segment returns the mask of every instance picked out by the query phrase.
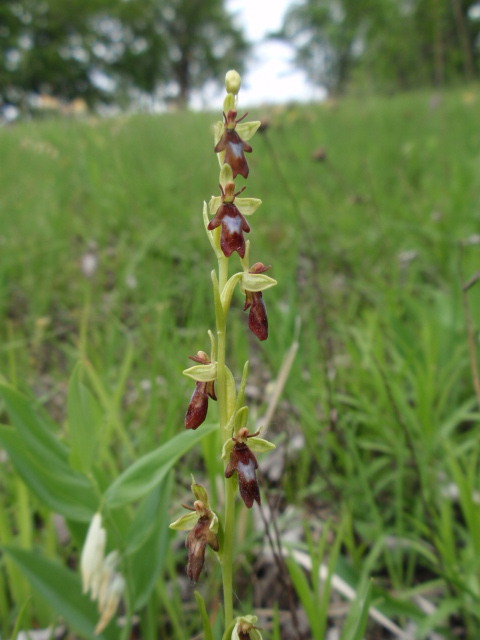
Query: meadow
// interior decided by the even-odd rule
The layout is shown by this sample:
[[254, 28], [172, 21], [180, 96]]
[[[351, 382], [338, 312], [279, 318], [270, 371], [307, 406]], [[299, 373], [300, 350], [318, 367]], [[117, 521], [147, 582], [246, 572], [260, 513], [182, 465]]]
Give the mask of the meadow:
[[[270, 324], [270, 338], [261, 344], [246, 336], [242, 297], [235, 298], [229, 345], [233, 363], [253, 362], [247, 393], [256, 423], [268, 422], [268, 437], [278, 445], [274, 456], [261, 467], [269, 536], [286, 559], [282, 581], [259, 513], [240, 516], [236, 592], [258, 612], [266, 638], [326, 640], [328, 629], [337, 628], [343, 640], [358, 638], [480, 638], [480, 390], [476, 370], [480, 316], [480, 88], [472, 87], [435, 94], [425, 93], [268, 108], [249, 113], [265, 120], [265, 130], [255, 136], [247, 195], [264, 200], [251, 222], [256, 259], [272, 265], [271, 274], [280, 284], [265, 294]], [[14, 429], [23, 438], [37, 415], [56, 443], [69, 449], [77, 388], [84, 417], [100, 441], [94, 467], [99, 482], [106, 486], [132, 462], [180, 433], [192, 385], [180, 373], [211, 327], [211, 252], [202, 227], [202, 202], [218, 192], [211, 126], [218, 116], [210, 113], [170, 113], [78, 121], [52, 118], [0, 128], [0, 378], [1, 384], [0, 483], [0, 637], [14, 637], [14, 630], [66, 625], [76, 637], [90, 638], [91, 609], [75, 610], [62, 588], [66, 579], [74, 593], [79, 550], [87, 525], [58, 517], [52, 497], [23, 459], [11, 455]], [[205, 462], [187, 451], [162, 482], [162, 497], [154, 497], [143, 518], [156, 521], [156, 551], [138, 558], [134, 569], [145, 577], [136, 613], [137, 638], [201, 638], [192, 589], [184, 573], [184, 545], [167, 527], [189, 490], [191, 468], [198, 468], [198, 475], [214, 477], [220, 461], [209, 458], [209, 436], [202, 441]], [[199, 585], [219, 639], [218, 568], [210, 561], [207, 575]], [[39, 445], [38, 462], [48, 468], [48, 453]], [[101, 637], [118, 638], [113, 625]]]

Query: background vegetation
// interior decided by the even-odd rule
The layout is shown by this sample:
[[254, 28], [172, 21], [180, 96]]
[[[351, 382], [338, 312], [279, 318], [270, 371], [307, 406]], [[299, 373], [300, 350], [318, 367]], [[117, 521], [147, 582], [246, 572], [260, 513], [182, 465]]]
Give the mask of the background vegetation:
[[[267, 638], [325, 640], [333, 627], [344, 640], [367, 638], [477, 638], [480, 634], [479, 380], [476, 362], [480, 321], [479, 220], [480, 103], [478, 50], [480, 5], [470, 0], [307, 0], [293, 4], [277, 37], [291, 44], [295, 63], [330, 91], [330, 99], [321, 105], [285, 106], [249, 115], [265, 119], [262, 133], [255, 137], [247, 194], [265, 201], [251, 222], [257, 260], [269, 261], [279, 285], [265, 294], [271, 329], [267, 343], [249, 339], [241, 297], [236, 299], [230, 335], [231, 362], [253, 362], [247, 391], [253, 423], [265, 424], [278, 450], [261, 464], [264, 511], [239, 512], [236, 594], [246, 613], [256, 610]], [[182, 446], [189, 464], [170, 453], [152, 473], [152, 487], [126, 502], [114, 482], [134, 462], [183, 433], [183, 418], [192, 386], [180, 373], [201, 343], [209, 351], [211, 253], [202, 231], [201, 203], [217, 191], [211, 125], [219, 114], [179, 112], [100, 119], [93, 110], [100, 105], [188, 104], [192, 90], [248, 62], [249, 44], [221, 0], [42, 2], [6, 0], [0, 4], [0, 107], [30, 115], [42, 94], [59, 108], [80, 97], [92, 109], [81, 118], [22, 119], [0, 131], [0, 636], [15, 638], [17, 630], [51, 627], [53, 636], [92, 638], [97, 612], [80, 591], [77, 562], [89, 519], [99, 503], [90, 480], [110, 499], [109, 544], [123, 552], [135, 611], [134, 638], [199, 638], [200, 623], [191, 586], [184, 575], [185, 548], [167, 527], [189, 499], [190, 469], [197, 469], [196, 480], [215, 478], [220, 463], [211, 453], [211, 424], [196, 432], [204, 458]], [[208, 556], [206, 577], [200, 585], [216, 640], [222, 637], [217, 564]], [[100, 638], [119, 638], [113, 622]]]
[[[363, 592], [367, 579], [374, 578], [369, 602], [397, 628], [397, 637], [477, 637], [480, 628], [478, 406], [472, 379], [464, 303], [468, 300], [476, 348], [480, 288], [473, 284], [464, 298], [461, 286], [478, 272], [479, 107], [480, 93], [474, 86], [470, 90], [335, 102], [269, 111], [270, 125], [255, 141], [248, 192], [265, 200], [251, 222], [259, 259], [268, 259], [280, 285], [267, 293], [271, 337], [263, 344], [248, 341], [241, 299], [231, 335], [232, 362], [254, 361], [256, 374], [247, 390], [261, 424], [284, 359], [298, 333], [299, 349], [268, 432], [279, 450], [263, 471], [263, 483], [276, 525], [297, 561], [287, 561], [300, 632], [292, 631], [286, 590], [271, 587], [278, 579], [261, 523], [247, 515], [239, 535], [238, 595], [264, 614], [261, 622], [273, 637], [325, 637], [326, 624], [335, 624], [335, 605], [346, 585]], [[95, 461], [96, 473], [113, 478], [134, 460], [180, 432], [191, 386], [179, 374], [202, 339], [207, 343], [210, 255], [201, 228], [201, 201], [216, 191], [210, 114], [177, 114], [82, 121], [58, 120], [20, 124], [0, 131], [1, 175], [1, 369], [4, 383], [39, 400], [62, 443], [70, 446], [67, 383], [79, 361], [83, 362], [85, 386], [95, 400], [95, 422], [104, 442]], [[45, 604], [45, 586], [26, 580], [20, 569], [28, 551], [59, 566], [76, 568], [84, 528], [66, 529], [4, 454], [1, 479], [1, 538], [13, 552], [1, 556], [0, 591], [2, 636], [20, 619], [25, 629], [56, 622], [58, 613]], [[157, 563], [162, 579], [154, 582], [140, 613], [140, 637], [192, 638], [200, 626], [183, 572], [185, 549], [175, 540]], [[188, 494], [190, 478], [179, 463], [172, 474], [171, 497], [163, 507], [165, 529]], [[215, 620], [218, 570], [213, 560], [201, 589]], [[187, 467], [204, 476], [219, 462], [211, 459], [206, 468], [190, 457]], [[389, 637], [385, 627], [370, 617], [369, 637]], [[3, 423], [16, 422], [10, 398], [4, 395]], [[317, 576], [324, 562], [330, 578], [325, 585]], [[252, 580], [247, 558], [257, 557]]]

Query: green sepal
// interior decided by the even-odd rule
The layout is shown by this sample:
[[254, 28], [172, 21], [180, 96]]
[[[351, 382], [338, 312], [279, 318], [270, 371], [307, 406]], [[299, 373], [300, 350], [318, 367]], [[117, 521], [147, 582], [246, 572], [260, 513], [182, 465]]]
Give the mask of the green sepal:
[[[227, 638], [227, 640], [239, 640], [239, 635], [237, 630], [237, 626], [241, 622], [245, 622], [254, 626], [258, 619], [257, 616], [250, 615], [236, 617], [233, 623], [233, 627], [231, 630], [231, 636], [223, 636], [222, 640], [226, 640], [224, 639]], [[257, 628], [252, 628], [248, 633], [250, 640], [262, 640], [262, 636]]]
[[[241, 214], [245, 216], [252, 215], [262, 203], [262, 199], [250, 197], [248, 198], [240, 198], [235, 198], [234, 202]], [[222, 196], [212, 196], [209, 201], [208, 206], [208, 211], [210, 216], [214, 216], [217, 212], [222, 203]], [[231, 167], [227, 164], [223, 164], [224, 167]]]
[[276, 449], [276, 445], [273, 443], [264, 439], [255, 436], [248, 439], [248, 445], [251, 450], [258, 453], [262, 453]]
[[224, 444], [222, 448], [222, 452], [221, 456], [224, 461], [229, 460], [234, 444], [233, 438], [229, 438]]
[[223, 110], [226, 115], [230, 110], [236, 110], [236, 102], [235, 95], [231, 93], [227, 93], [223, 103]]
[[208, 214], [208, 205], [204, 200], [203, 209], [203, 219], [206, 233], [210, 243], [215, 253], [217, 258], [219, 258], [223, 256], [220, 246], [220, 227], [212, 231], [208, 230], [209, 219]]
[[[222, 136], [224, 129], [224, 122], [220, 121], [216, 121], [213, 126], [214, 143], [216, 147], [216, 145]], [[222, 154], [217, 154], [217, 156], [221, 155]]]
[[[219, 208], [222, 203], [222, 197], [220, 196], [212, 196], [209, 201], [208, 206], [208, 211], [210, 216], [214, 216], [217, 212]], [[228, 165], [222, 165], [225, 166], [230, 166]]]
[[226, 184], [234, 182], [232, 169], [230, 165], [228, 164], [223, 164], [221, 168], [219, 178], [219, 182], [224, 189], [226, 185]]
[[247, 197], [243, 198], [235, 198], [235, 204], [239, 210], [242, 214], [247, 216], [253, 214], [258, 208], [262, 204], [262, 200], [258, 198]]
[[263, 291], [276, 285], [278, 281], [262, 273], [243, 273], [241, 287], [243, 291], [258, 292]]
[[189, 377], [199, 382], [205, 382], [214, 381], [217, 376], [217, 364], [213, 362], [209, 364], [202, 364], [196, 365], [186, 369], [182, 372], [185, 376]]
[[183, 515], [173, 522], [169, 524], [169, 528], [175, 530], [184, 531], [188, 531], [192, 529], [196, 524], [198, 520], [198, 514], [195, 512], [191, 512]]
[[236, 126], [236, 130], [239, 136], [245, 141], [250, 139], [256, 132], [261, 125], [261, 121], [252, 121], [248, 122], [241, 122]]
[[192, 483], [191, 488], [192, 492], [194, 495], [195, 499], [200, 501], [204, 503], [204, 505], [208, 508], [209, 504], [209, 500], [207, 492], [205, 488], [201, 485], [196, 483]]
[[236, 411], [235, 418], [235, 433], [238, 433], [239, 430], [246, 427], [248, 421], [249, 411], [248, 406], [243, 406]]

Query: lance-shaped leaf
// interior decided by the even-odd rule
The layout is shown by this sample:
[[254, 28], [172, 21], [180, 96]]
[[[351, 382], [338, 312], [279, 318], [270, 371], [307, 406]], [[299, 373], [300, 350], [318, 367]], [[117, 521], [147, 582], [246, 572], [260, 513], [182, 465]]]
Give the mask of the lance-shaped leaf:
[[172, 438], [166, 443], [141, 457], [128, 468], [118, 477], [114, 481], [107, 490], [104, 497], [106, 505], [111, 508], [117, 508], [141, 498], [161, 482], [179, 458], [192, 448], [206, 436], [219, 427], [216, 423], [204, 424], [200, 431], [185, 431]]

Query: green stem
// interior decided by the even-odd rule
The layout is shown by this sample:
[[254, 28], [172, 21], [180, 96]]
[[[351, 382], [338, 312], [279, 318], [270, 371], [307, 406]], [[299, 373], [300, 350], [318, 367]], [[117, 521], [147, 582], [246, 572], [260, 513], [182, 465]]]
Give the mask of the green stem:
[[[234, 525], [234, 506], [235, 502], [234, 484], [231, 479], [225, 479], [225, 501], [223, 546], [221, 551], [222, 557], [222, 576], [224, 603], [225, 627], [229, 625], [233, 619], [233, 547]], [[226, 334], [228, 309], [223, 309], [217, 299], [216, 304], [217, 352], [217, 392], [219, 412], [220, 429], [223, 443], [229, 438], [226, 428], [229, 417], [229, 412], [227, 393], [227, 377], [225, 360], [226, 356]], [[222, 256], [218, 260], [218, 276], [219, 293], [221, 293], [228, 279], [228, 259]]]

